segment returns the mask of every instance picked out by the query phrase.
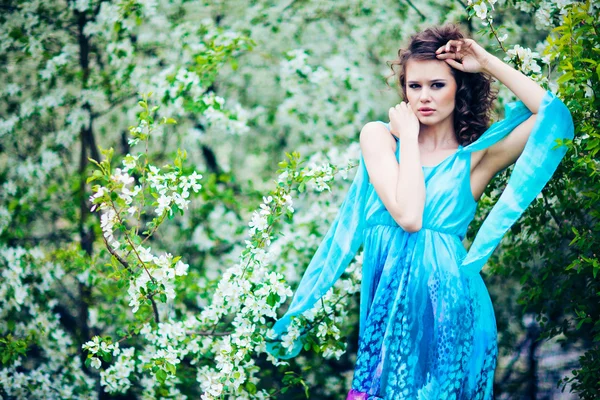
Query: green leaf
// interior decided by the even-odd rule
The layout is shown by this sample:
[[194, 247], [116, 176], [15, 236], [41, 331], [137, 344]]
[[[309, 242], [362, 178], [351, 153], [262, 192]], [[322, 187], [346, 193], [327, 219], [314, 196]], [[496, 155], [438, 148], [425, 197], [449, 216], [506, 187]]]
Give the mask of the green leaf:
[[176, 374], [176, 369], [175, 365], [168, 363], [167, 362], [165, 366], [168, 372], [174, 375]]
[[255, 384], [251, 382], [247, 381], [245, 385], [247, 391], [252, 395], [256, 394], [257, 392], [257, 388]]
[[562, 84], [566, 82], [567, 82], [573, 78], [573, 73], [571, 72], [567, 72], [557, 79], [557, 83]]
[[157, 380], [161, 383], [164, 383], [166, 380], [167, 376], [167, 372], [162, 369], [159, 369], [156, 374], [156, 376]]

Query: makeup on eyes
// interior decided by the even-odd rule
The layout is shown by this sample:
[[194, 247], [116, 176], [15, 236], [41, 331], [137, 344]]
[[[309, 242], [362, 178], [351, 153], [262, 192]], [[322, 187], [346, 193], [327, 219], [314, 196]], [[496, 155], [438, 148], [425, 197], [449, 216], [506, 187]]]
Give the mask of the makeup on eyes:
[[[433, 80], [429, 81], [430, 85], [433, 87], [437, 88], [441, 88], [445, 86], [446, 85], [446, 81], [441, 79], [435, 79], [437, 80]], [[410, 88], [415, 89], [421, 86], [422, 85], [418, 82], [414, 81], [411, 81], [406, 84]]]

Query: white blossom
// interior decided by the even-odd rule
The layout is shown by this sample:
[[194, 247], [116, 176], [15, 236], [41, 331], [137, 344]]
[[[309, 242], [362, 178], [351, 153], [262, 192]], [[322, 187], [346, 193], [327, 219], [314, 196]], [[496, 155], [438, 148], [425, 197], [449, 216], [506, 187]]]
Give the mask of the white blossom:
[[476, 13], [477, 17], [483, 20], [487, 20], [487, 11], [488, 11], [486, 2], [485, 1], [481, 1], [480, 3], [474, 5], [473, 8]]

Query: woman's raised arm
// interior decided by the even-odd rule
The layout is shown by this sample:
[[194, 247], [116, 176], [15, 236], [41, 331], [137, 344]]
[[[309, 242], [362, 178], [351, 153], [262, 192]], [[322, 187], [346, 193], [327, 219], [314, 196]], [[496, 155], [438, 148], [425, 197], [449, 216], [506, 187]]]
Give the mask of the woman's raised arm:
[[436, 52], [438, 59], [444, 60], [452, 67], [467, 73], [476, 73], [481, 72], [489, 74], [497, 79], [511, 90], [525, 105], [534, 115], [539, 111], [539, 107], [546, 92], [541, 86], [519, 71], [513, 68], [495, 56], [488, 52], [476, 42], [472, 39], [462, 39], [460, 40], [450, 40], [446, 45], [439, 48]]
[[504, 139], [487, 149], [472, 174], [476, 180], [481, 180], [481, 183], [475, 182], [477, 186], [485, 187], [493, 176], [515, 162], [521, 155], [530, 135], [546, 92], [541, 86], [525, 75], [489, 53], [472, 39], [450, 40], [436, 51], [438, 59], [446, 61], [451, 67], [467, 73], [487, 73], [500, 81], [514, 93], [533, 114], [530, 118], [518, 126], [508, 135]]

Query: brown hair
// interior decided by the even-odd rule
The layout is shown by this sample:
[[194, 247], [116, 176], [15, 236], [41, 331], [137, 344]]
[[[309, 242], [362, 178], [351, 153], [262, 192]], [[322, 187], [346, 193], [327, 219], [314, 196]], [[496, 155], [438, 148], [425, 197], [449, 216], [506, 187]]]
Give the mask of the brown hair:
[[[489, 75], [482, 73], [467, 73], [450, 67], [457, 84], [454, 115], [454, 129], [457, 140], [461, 145], [465, 146], [477, 140], [488, 127], [493, 103], [498, 93], [491, 88], [492, 79]], [[410, 37], [409, 43], [406, 49], [399, 49], [397, 59], [387, 63], [394, 73], [386, 78], [397, 75], [397, 81], [402, 93], [403, 99], [407, 99], [405, 78], [406, 64], [410, 59], [421, 60], [438, 60], [435, 53], [438, 48], [444, 45], [450, 40], [461, 39], [465, 37], [458, 26], [450, 23], [442, 26], [428, 28]], [[398, 72], [393, 68], [398, 65]]]

